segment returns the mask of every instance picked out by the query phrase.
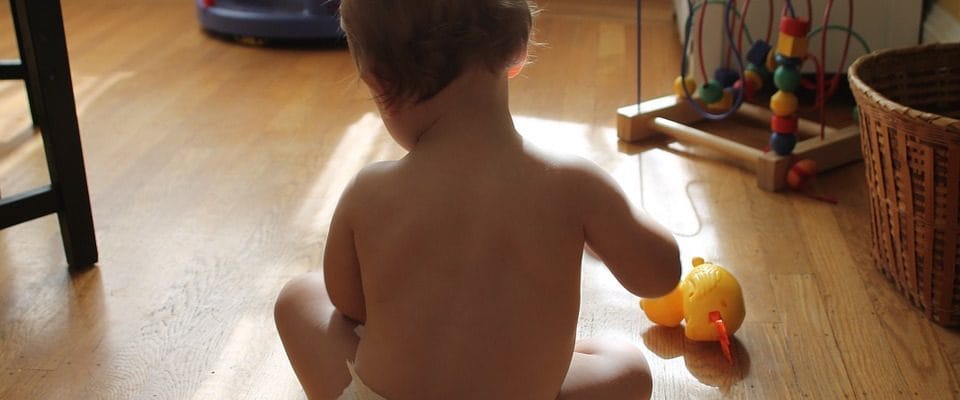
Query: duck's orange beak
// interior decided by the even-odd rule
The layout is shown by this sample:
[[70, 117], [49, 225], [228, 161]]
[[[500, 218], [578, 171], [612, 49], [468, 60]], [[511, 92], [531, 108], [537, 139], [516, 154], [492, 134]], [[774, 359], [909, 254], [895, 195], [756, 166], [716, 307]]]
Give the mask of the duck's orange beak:
[[709, 314], [709, 319], [715, 326], [717, 330], [721, 347], [726, 358], [732, 366], [734, 362], [730, 348], [730, 342], [726, 327], [719, 311], [711, 311]]

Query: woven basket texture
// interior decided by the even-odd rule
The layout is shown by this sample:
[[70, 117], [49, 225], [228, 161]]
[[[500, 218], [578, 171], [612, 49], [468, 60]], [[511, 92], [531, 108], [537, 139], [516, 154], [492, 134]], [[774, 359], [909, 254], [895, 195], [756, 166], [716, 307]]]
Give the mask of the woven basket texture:
[[875, 52], [860, 58], [849, 69], [850, 84], [859, 109], [862, 144], [871, 203], [872, 252], [876, 264], [929, 319], [944, 326], [960, 326], [960, 192], [960, 113], [960, 43], [930, 45]]

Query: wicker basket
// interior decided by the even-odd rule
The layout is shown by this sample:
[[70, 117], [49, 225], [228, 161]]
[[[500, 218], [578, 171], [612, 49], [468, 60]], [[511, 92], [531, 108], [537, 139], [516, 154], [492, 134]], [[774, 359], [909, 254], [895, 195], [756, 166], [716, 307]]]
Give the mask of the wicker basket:
[[872, 215], [873, 256], [878, 266], [914, 304], [921, 308], [932, 321], [945, 326], [960, 325], [960, 202], [960, 121], [954, 118], [960, 118], [960, 43], [931, 45], [871, 53], [857, 60], [849, 69], [850, 84], [860, 111], [861, 139], [870, 194]]

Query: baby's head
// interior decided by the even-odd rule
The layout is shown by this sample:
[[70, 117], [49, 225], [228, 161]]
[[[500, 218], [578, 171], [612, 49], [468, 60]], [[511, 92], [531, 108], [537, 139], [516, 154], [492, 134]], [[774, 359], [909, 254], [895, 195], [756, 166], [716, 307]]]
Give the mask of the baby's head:
[[376, 83], [378, 101], [389, 108], [422, 102], [436, 95], [468, 67], [482, 66], [494, 73], [506, 73], [511, 66], [524, 62], [528, 42], [531, 36], [533, 6], [526, 0], [341, 0], [341, 22], [362, 77], [367, 81]]

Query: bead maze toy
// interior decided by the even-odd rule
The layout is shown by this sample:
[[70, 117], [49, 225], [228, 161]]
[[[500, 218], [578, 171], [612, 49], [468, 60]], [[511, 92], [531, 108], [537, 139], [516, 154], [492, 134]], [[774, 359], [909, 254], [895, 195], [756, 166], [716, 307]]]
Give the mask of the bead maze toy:
[[[691, 11], [687, 20], [681, 74], [674, 82], [674, 94], [618, 109], [617, 125], [619, 139], [628, 142], [638, 142], [661, 132], [679, 141], [709, 148], [735, 160], [755, 172], [759, 188], [769, 191], [776, 191], [801, 181], [793, 178], [835, 168], [862, 159], [858, 125], [837, 129], [799, 117], [800, 103], [795, 93], [803, 86], [817, 91], [816, 104], [822, 122], [826, 102], [836, 91], [851, 39], [855, 37], [868, 53], [870, 48], [852, 28], [853, 14], [853, 0], [848, 0], [849, 20], [846, 26], [828, 25], [834, 0], [828, 0], [825, 8], [823, 26], [811, 30], [811, 1], [807, 0], [807, 18], [798, 17], [792, 0], [784, 0], [776, 46], [769, 44], [773, 23], [771, 18], [766, 39], [752, 40], [744, 20], [752, 1], [743, 0], [742, 7], [737, 11], [737, 0], [704, 0], [696, 4], [690, 0], [686, 3]], [[770, 125], [769, 151], [759, 149], [700, 130], [690, 125], [706, 120], [723, 120], [734, 114]], [[717, 68], [712, 79], [708, 77], [702, 58], [703, 21], [708, 4], [724, 4], [724, 36], [726, 40], [728, 60], [726, 67]], [[843, 52], [837, 72], [827, 84], [822, 63], [826, 56], [827, 30], [841, 30], [847, 33]], [[700, 51], [699, 67], [704, 83], [698, 87], [696, 80], [688, 73], [688, 52], [691, 48], [693, 19], [700, 10], [696, 44]], [[768, 110], [747, 101], [771, 86], [777, 89], [770, 97]], [[801, 68], [806, 61], [813, 61], [817, 70], [815, 83], [802, 81]], [[821, 54], [819, 58], [807, 52], [808, 42], [819, 34]], [[638, 0], [638, 101], [640, 97], [640, 72], [642, 65], [639, 48], [640, 39], [640, 5]], [[750, 45], [745, 61], [740, 57], [745, 33]], [[803, 141], [797, 139], [798, 134], [817, 136]], [[795, 166], [798, 160], [806, 160], [799, 171]], [[768, 0], [772, 18], [774, 1]], [[731, 61], [736, 61], [739, 69], [730, 68]]]

